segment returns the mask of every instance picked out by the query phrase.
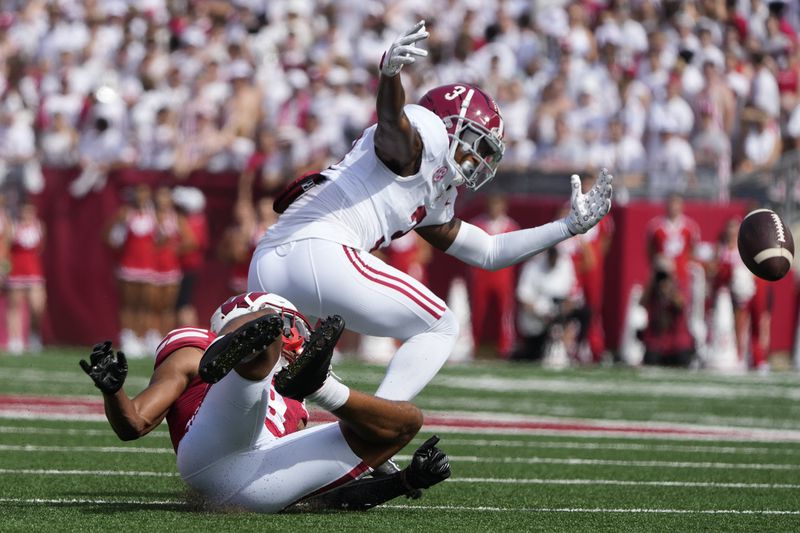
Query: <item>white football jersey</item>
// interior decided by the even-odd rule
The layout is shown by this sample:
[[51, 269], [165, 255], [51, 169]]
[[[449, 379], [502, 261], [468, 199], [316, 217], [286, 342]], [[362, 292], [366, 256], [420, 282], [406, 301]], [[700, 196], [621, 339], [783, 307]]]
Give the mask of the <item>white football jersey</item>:
[[449, 140], [443, 121], [428, 109], [413, 104], [405, 106], [405, 114], [422, 139], [423, 150], [420, 168], [416, 174], [403, 177], [388, 169], [375, 153], [374, 140], [376, 125], [367, 128], [355, 142], [349, 153], [339, 162], [321, 172], [328, 180], [310, 190], [295, 201], [268, 230], [259, 243], [259, 247], [271, 247], [288, 242], [311, 238], [321, 238], [362, 250], [371, 250], [388, 246], [390, 242], [418, 226], [439, 225], [453, 219], [457, 189], [453, 182], [456, 174], [447, 161]]

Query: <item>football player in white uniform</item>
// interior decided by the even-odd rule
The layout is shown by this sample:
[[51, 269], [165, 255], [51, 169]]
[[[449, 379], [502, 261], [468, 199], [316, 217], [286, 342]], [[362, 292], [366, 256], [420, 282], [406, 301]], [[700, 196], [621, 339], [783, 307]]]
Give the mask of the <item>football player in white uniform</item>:
[[[438, 438], [432, 437], [416, 451], [408, 468], [382, 477], [359, 479], [404, 447], [419, 432], [423, 415], [412, 403], [384, 400], [351, 390], [330, 375], [330, 358], [345, 324], [339, 316], [328, 317], [312, 333], [304, 317], [286, 300], [274, 294], [250, 293], [232, 297], [214, 313], [211, 330], [183, 327], [169, 332], [159, 347], [150, 384], [134, 398], [129, 398], [122, 387], [128, 370], [123, 352], [114, 352], [110, 341], [96, 345], [89, 359], [79, 363], [103, 393], [106, 415], [113, 429], [123, 441], [142, 437], [167, 419], [181, 478], [214, 507], [236, 507], [258, 512], [277, 512], [294, 505], [314, 509], [367, 509], [403, 494], [417, 498], [422, 491], [450, 476], [448, 457], [435, 446]], [[339, 422], [327, 423], [304, 429], [308, 416], [302, 401], [307, 397], [339, 418]]]
[[495, 101], [479, 88], [463, 83], [433, 88], [416, 104], [405, 105], [405, 94], [399, 75], [401, 68], [428, 54], [416, 44], [428, 37], [423, 20], [393, 43], [381, 60], [377, 104], [377, 124], [365, 130], [342, 160], [319, 173], [301, 177], [276, 198], [275, 208], [281, 215], [260, 241], [250, 265], [248, 290], [278, 292], [293, 301], [306, 315], [320, 317], [336, 313], [343, 315], [350, 329], [366, 335], [398, 338], [403, 341], [375, 395], [392, 400], [410, 400], [433, 378], [450, 354], [458, 334], [457, 320], [444, 302], [421, 283], [369, 254], [374, 249], [383, 247], [412, 229], [435, 247], [473, 266], [494, 270], [516, 264], [573, 235], [586, 232], [610, 210], [612, 176], [604, 169], [592, 189], [583, 195], [578, 175], [572, 176], [571, 211], [567, 217], [542, 226], [491, 236], [478, 228], [454, 217], [454, 204], [460, 185], [476, 191], [493, 177], [503, 154], [503, 121]]

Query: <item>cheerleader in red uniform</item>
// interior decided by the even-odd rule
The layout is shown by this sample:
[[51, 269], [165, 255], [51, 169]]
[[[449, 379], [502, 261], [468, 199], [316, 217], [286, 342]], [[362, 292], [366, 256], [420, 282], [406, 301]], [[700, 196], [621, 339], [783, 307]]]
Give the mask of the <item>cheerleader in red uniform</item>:
[[152, 192], [146, 184], [140, 184], [135, 187], [130, 204], [122, 207], [116, 217], [108, 234], [109, 244], [119, 252], [117, 275], [120, 293], [120, 335], [121, 349], [128, 355], [134, 357], [147, 355], [142, 340], [148, 330], [155, 327], [154, 316], [152, 312], [155, 275], [157, 222], [152, 202]]
[[180, 261], [180, 251], [184, 243], [188, 238], [185, 219], [179, 218], [172, 199], [172, 193], [169, 187], [161, 186], [156, 190], [155, 197], [156, 232], [154, 294], [154, 307], [152, 311], [155, 316], [155, 323], [156, 327], [149, 330], [146, 335], [145, 342], [149, 352], [154, 353], [165, 334], [175, 328], [175, 310], [179, 286], [182, 276]]
[[29, 351], [36, 352], [41, 350], [41, 325], [46, 303], [45, 280], [41, 256], [44, 244], [45, 232], [43, 225], [38, 217], [35, 206], [31, 203], [26, 202], [21, 205], [18, 218], [13, 222], [11, 229], [10, 259], [11, 267], [7, 280], [8, 296], [7, 322], [8, 326], [8, 351], [14, 354], [22, 353], [26, 347], [23, 341], [23, 308], [27, 302], [29, 312], [29, 333], [27, 347]]

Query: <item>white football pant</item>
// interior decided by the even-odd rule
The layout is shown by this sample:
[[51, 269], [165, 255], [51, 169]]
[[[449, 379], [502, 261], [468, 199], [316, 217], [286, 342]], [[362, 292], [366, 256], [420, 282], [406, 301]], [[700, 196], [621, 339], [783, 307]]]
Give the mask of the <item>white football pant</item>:
[[269, 513], [279, 511], [304, 497], [324, 489], [328, 490], [357, 478], [371, 470], [348, 446], [337, 423], [324, 424], [277, 438], [265, 426], [265, 418], [282, 411], [280, 405], [268, 401], [272, 373], [263, 381], [246, 380], [233, 371], [209, 389], [178, 448], [177, 455], [178, 471], [185, 482], [213, 506], [243, 508], [250, 511]]
[[251, 262], [247, 290], [273, 292], [290, 300], [303, 313], [310, 317], [322, 318], [335, 314], [342, 315], [348, 329], [366, 335], [399, 339], [403, 342], [389, 364], [385, 377], [375, 395], [392, 400], [412, 400], [436, 374], [449, 356], [458, 336], [458, 323], [454, 314], [439, 297], [414, 278], [390, 266], [370, 253], [353, 249], [334, 242], [320, 239], [306, 239], [273, 247], [257, 249]]

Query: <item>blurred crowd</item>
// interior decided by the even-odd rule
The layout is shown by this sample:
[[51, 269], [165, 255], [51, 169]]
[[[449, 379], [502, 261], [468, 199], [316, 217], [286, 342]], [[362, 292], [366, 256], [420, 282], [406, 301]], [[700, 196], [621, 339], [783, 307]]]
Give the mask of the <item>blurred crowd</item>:
[[335, 161], [374, 116], [377, 63], [390, 41], [419, 18], [426, 19], [428, 59], [403, 72], [408, 98], [413, 101], [431, 86], [458, 81], [477, 83], [496, 97], [506, 120], [507, 151], [502, 169], [562, 172], [607, 165], [625, 184], [656, 197], [703, 188], [725, 202], [732, 173], [765, 169], [800, 142], [798, 3], [782, 0], [428, 0], [341, 2], [330, 0], [1, 0], [0, 5], [0, 175], [6, 184], [36, 193], [45, 185], [39, 165], [80, 166], [83, 171], [70, 190], [78, 197], [104, 186], [108, 170], [122, 165], [169, 171], [179, 180], [197, 169], [255, 171], [264, 190], [273, 190], [292, 177]]
[[[198, 170], [239, 173], [242, 182], [228, 232], [211, 249], [232, 266], [231, 291], [241, 290], [252, 245], [272, 219], [269, 200], [255, 200], [274, 193], [299, 174], [335, 163], [374, 116], [379, 57], [396, 36], [419, 19], [426, 20], [428, 57], [402, 73], [409, 102], [436, 85], [461, 81], [478, 84], [497, 99], [506, 122], [503, 171], [560, 174], [610, 167], [621, 189], [636, 189], [655, 199], [704, 191], [722, 203], [728, 200], [731, 175], [769, 169], [786, 152], [800, 147], [800, 9], [798, 2], [779, 0], [425, 0], [341, 2], [329, 0], [0, 0], [0, 186], [7, 208], [0, 222], [8, 251], [16, 228], [29, 250], [40, 250], [44, 237], [27, 197], [48, 187], [42, 167], [80, 168], [69, 190], [78, 198], [104, 187], [110, 171], [124, 166], [165, 171], [171, 185]], [[137, 189], [108, 231], [109, 244], [119, 250], [123, 328], [134, 346], [175, 320], [187, 324], [193, 319], [164, 315], [191, 294], [192, 265], [177, 275], [176, 261], [194, 261], [208, 245], [201, 229], [187, 230], [191, 192]], [[614, 229], [608, 226], [540, 257], [520, 271], [521, 280], [552, 278], [545, 288], [570, 287], [560, 298], [565, 302], [580, 292], [581, 306], [554, 307], [571, 318], [556, 325], [565, 340], [579, 334], [569, 357], [596, 361], [604, 359], [603, 327], [598, 321], [603, 275], [595, 274]], [[470, 280], [471, 298], [502, 298], [499, 354], [510, 357], [519, 349], [511, 332], [519, 326], [528, 353], [541, 353], [543, 325], [508, 311], [532, 296], [514, 286], [515, 276], [488, 273]], [[422, 277], [431, 251], [410, 236], [388, 250], [391, 260]], [[177, 253], [139, 266], [127, 246], [146, 248], [173, 242]], [[477, 223], [491, 233], [515, 227], [497, 201]], [[653, 286], [644, 289], [642, 306], [653, 304], [652, 287], [664, 288], [664, 275], [680, 286], [685, 282], [654, 262]], [[33, 309], [41, 309], [40, 279], [28, 279], [24, 294]], [[573, 258], [571, 276], [560, 253]], [[484, 337], [478, 319], [472, 334]], [[576, 334], [564, 325], [580, 323]]]

